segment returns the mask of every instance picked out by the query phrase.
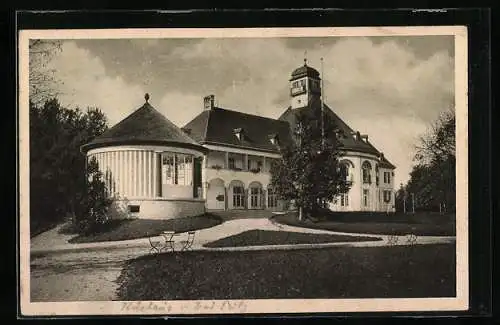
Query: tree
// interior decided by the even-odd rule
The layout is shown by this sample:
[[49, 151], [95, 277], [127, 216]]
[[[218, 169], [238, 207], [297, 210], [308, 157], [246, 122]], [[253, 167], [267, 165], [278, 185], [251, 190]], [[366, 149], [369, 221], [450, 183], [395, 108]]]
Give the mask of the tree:
[[348, 192], [347, 180], [341, 176], [338, 161], [338, 141], [335, 135], [334, 125], [328, 117], [324, 116], [324, 137], [321, 126], [321, 112], [311, 110], [297, 114], [297, 120], [296, 141], [281, 149], [282, 158], [273, 164], [271, 170], [271, 184], [276, 190], [279, 197], [284, 200], [294, 200], [299, 210], [299, 219], [303, 221], [304, 213], [308, 215], [326, 207], [326, 203], [333, 200], [338, 194]]
[[89, 108], [85, 113], [77, 109], [68, 109], [61, 106], [57, 99], [50, 99], [41, 106], [30, 103], [30, 220], [35, 232], [39, 226], [49, 225], [60, 221], [68, 215], [74, 216], [79, 210], [80, 199], [85, 188], [86, 182], [85, 175], [86, 157], [80, 151], [80, 146], [90, 141], [95, 137], [103, 133], [107, 128], [106, 118], [100, 110], [95, 108]]
[[405, 187], [401, 182], [400, 187], [396, 192], [395, 199], [395, 205], [396, 211], [400, 212], [401, 211], [405, 212], [408, 211], [407, 200], [407, 192]]
[[35, 39], [37, 40], [30, 40], [29, 47], [29, 93], [30, 101], [39, 106], [49, 99], [57, 96], [58, 92], [57, 88], [60, 83], [54, 76], [55, 70], [50, 67], [50, 62], [59, 51], [61, 51], [61, 41]]
[[108, 190], [105, 183], [96, 158], [93, 157], [88, 161], [85, 176], [86, 184], [85, 188], [81, 193], [77, 193], [77, 198], [79, 199], [78, 210], [75, 216], [75, 224], [77, 227], [78, 232], [83, 233], [99, 232], [102, 226], [106, 224], [108, 220], [108, 211], [112, 203], [112, 199], [108, 195]]
[[426, 134], [421, 137], [415, 157], [415, 165], [410, 174], [410, 179], [407, 186], [407, 190], [417, 196], [419, 200], [415, 200], [416, 208], [423, 210], [432, 210], [444, 212], [455, 210], [455, 185], [456, 181], [455, 170], [456, 157], [455, 156], [455, 112], [450, 110], [443, 113], [438, 118], [431, 126]]

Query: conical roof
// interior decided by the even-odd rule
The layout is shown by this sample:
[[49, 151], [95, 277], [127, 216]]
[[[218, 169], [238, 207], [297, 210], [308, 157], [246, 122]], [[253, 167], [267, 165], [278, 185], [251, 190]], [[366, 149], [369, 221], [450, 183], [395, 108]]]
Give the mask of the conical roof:
[[82, 146], [82, 151], [86, 152], [91, 149], [101, 147], [119, 145], [165, 145], [179, 147], [190, 148], [204, 152], [207, 150], [190, 137], [183, 131], [147, 102], [124, 119], [87, 144]]

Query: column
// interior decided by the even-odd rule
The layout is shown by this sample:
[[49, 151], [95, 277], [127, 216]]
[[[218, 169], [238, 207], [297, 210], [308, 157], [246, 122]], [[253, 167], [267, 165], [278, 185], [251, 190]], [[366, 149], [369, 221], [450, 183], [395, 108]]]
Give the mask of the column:
[[[225, 198], [224, 205], [224, 210], [228, 210], [229, 208], [229, 199], [230, 201], [229, 195], [229, 191], [227, 186], [224, 186], [224, 194]], [[231, 199], [232, 201], [232, 198]]]
[[244, 154], [244, 159], [243, 170], [247, 171], [249, 170], [248, 161], [248, 154]]
[[228, 165], [229, 157], [229, 152], [226, 151], [225, 154], [225, 164], [224, 168], [227, 169], [229, 168], [229, 163]]
[[123, 158], [122, 156], [123, 152], [121, 151], [117, 151], [117, 191], [119, 196], [121, 197], [123, 192]]
[[156, 197], [159, 196], [158, 189], [158, 163], [159, 157], [161, 157], [159, 153], [155, 152], [153, 152], [153, 168], [152, 172], [153, 176], [153, 192], [152, 197]]
[[204, 155], [202, 159], [201, 170], [202, 177], [201, 181], [202, 185], [202, 197], [205, 201], [207, 198], [208, 185], [207, 176], [207, 169], [208, 159], [207, 155]]
[[133, 150], [135, 151], [131, 151], [131, 177], [132, 175], [131, 183], [131, 187], [130, 185], [131, 191], [131, 196], [137, 196], [137, 182], [138, 184], [137, 176], [137, 161], [136, 159], [137, 155], [137, 151]]
[[151, 158], [151, 154], [150, 150], [145, 152], [144, 163], [144, 169], [145, 167], [144, 173], [145, 171], [144, 178], [145, 183], [144, 188], [144, 193], [146, 197], [151, 197], [151, 161], [150, 156]]
[[263, 159], [262, 162], [262, 170], [263, 168], [262, 172], [266, 172], [268, 171], [266, 157], [264, 156], [261, 158]]

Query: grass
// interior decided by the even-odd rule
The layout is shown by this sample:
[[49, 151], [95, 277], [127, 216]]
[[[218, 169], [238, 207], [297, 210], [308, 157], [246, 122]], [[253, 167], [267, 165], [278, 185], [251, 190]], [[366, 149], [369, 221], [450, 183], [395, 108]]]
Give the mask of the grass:
[[456, 232], [454, 218], [440, 215], [434, 216], [430, 214], [410, 215], [380, 214], [372, 214], [373, 218], [369, 218], [369, 214], [358, 214], [354, 213], [332, 214], [313, 222], [312, 220], [299, 221], [295, 212], [285, 214], [272, 216], [273, 220], [279, 223], [288, 225], [308, 228], [329, 230], [342, 232], [390, 235], [404, 235], [412, 233], [418, 236], [454, 236]]
[[332, 243], [339, 242], [348, 242], [371, 241], [382, 240], [380, 238], [340, 235], [318, 234], [313, 234], [293, 232], [278, 231], [254, 230], [250, 230], [231, 236], [227, 237], [205, 244], [204, 247], [233, 247], [250, 246], [273, 245], [302, 244]]
[[215, 215], [209, 214], [203, 214], [205, 215], [164, 220], [138, 219], [134, 219], [112, 220], [102, 232], [85, 235], [79, 235], [70, 239], [69, 242], [74, 243], [85, 243], [111, 241], [127, 240], [160, 235], [161, 232], [166, 231], [184, 232], [212, 227], [220, 224], [224, 221]]
[[258, 299], [315, 298], [404, 298], [427, 297], [455, 297], [455, 244], [450, 244], [380, 247], [341, 247], [284, 251], [240, 251], [236, 252], [194, 251], [172, 254], [147, 255], [127, 262], [118, 279], [119, 287], [117, 292], [119, 300], [131, 301], [136, 300]]
[[30, 238], [32, 238], [42, 233], [52, 229], [54, 228], [63, 222], [62, 220], [47, 221], [43, 220], [30, 220]]

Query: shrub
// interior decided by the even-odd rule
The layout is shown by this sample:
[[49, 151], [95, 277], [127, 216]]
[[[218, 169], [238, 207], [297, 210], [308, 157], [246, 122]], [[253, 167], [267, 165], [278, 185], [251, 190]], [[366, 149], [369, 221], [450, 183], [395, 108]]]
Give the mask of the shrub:
[[99, 232], [106, 228], [106, 225], [109, 221], [108, 211], [114, 201], [108, 196], [105, 182], [103, 180], [103, 176], [100, 170], [96, 159], [94, 157], [87, 163], [87, 168], [86, 189], [79, 199], [79, 206], [78, 211], [75, 216], [75, 225], [78, 233], [85, 234]]

